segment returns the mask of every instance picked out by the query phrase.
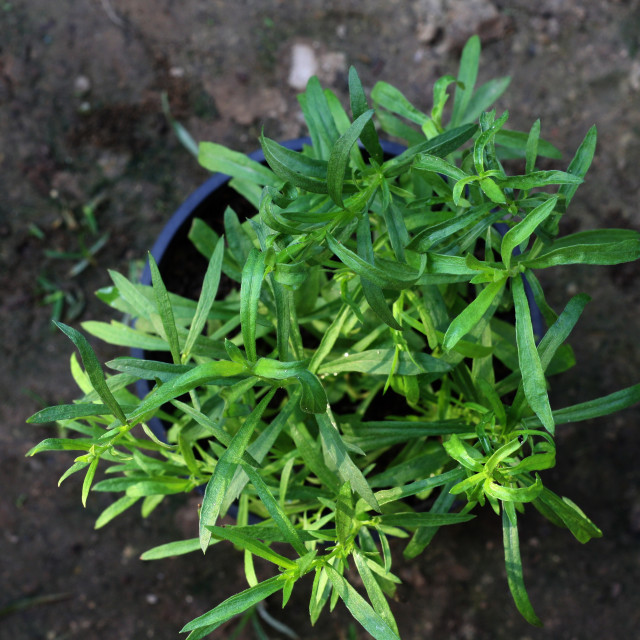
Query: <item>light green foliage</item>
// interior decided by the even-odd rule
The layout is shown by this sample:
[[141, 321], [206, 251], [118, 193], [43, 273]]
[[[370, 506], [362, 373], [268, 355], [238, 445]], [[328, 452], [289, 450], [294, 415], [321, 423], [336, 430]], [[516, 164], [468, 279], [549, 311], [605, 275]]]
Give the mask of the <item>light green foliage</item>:
[[[349, 74], [351, 116], [314, 77], [300, 101], [313, 145], [295, 152], [261, 135], [267, 167], [211, 142], [200, 145], [199, 160], [205, 167], [232, 175], [234, 185], [257, 205], [255, 216], [243, 222], [230, 208], [224, 214], [224, 238], [196, 219], [189, 237], [209, 261], [199, 301], [190, 301], [166, 291], [162, 267], [151, 260], [152, 286], [141, 286], [113, 273], [114, 286], [101, 297], [133, 322], [85, 323], [83, 329], [106, 342], [167, 353], [166, 362], [121, 357], [107, 364], [116, 373], [106, 377], [87, 339], [73, 328], [59, 325], [80, 351], [84, 369], [72, 359], [73, 374], [83, 393], [77, 403], [44, 409], [29, 420], [33, 423], [60, 422], [67, 437], [46, 439], [28, 453], [71, 450], [81, 452], [61, 480], [83, 470], [82, 502], [87, 500], [97, 470], [110, 473], [92, 489], [121, 494], [98, 518], [98, 528], [138, 502], [144, 518], [167, 496], [205, 486], [198, 539], [170, 542], [142, 555], [148, 560], [231, 544], [242, 549], [249, 587], [187, 624], [188, 639], [203, 638], [236, 614], [249, 615], [267, 597], [281, 590], [284, 604], [301, 577], [314, 574], [309, 610], [312, 622], [340, 599], [369, 633], [379, 639], [400, 637], [388, 600], [400, 580], [393, 574], [389, 535], [405, 541], [405, 558], [420, 554], [441, 527], [460, 525], [486, 505], [501, 517], [508, 584], [518, 609], [532, 624], [540, 624], [525, 590], [516, 516], [531, 505], [583, 543], [602, 533], [575, 504], [544, 487], [543, 472], [555, 465], [554, 431], [566, 424], [609, 414], [640, 401], [640, 385], [572, 407], [553, 408], [548, 398], [548, 378], [575, 364], [566, 340], [588, 301], [586, 294], [574, 297], [559, 315], [546, 303], [534, 271], [569, 264], [611, 265], [640, 258], [640, 235], [629, 230], [584, 231], [558, 238], [559, 223], [592, 161], [596, 135], [592, 128], [566, 170], [536, 170], [538, 156], [557, 157], [557, 151], [540, 137], [540, 121], [528, 133], [506, 130], [508, 114], [489, 110], [509, 82], [505, 77], [475, 88], [481, 44], [475, 36], [465, 47], [458, 76], [445, 76], [435, 84], [433, 108], [424, 113], [388, 83], [377, 84], [370, 105], [354, 68]], [[383, 156], [379, 131], [406, 139], [408, 149], [395, 157]], [[547, 323], [546, 335], [538, 335], [527, 293], [528, 286]], [[237, 526], [221, 526], [219, 520], [237, 498], [241, 505]], [[159, 441], [146, 424], [153, 416], [165, 420], [167, 442]], [[151, 381], [154, 388], [140, 400], [127, 389], [139, 379]], [[273, 565], [273, 576], [258, 582], [253, 557]], [[413, 497], [431, 501], [428, 510], [416, 512]], [[218, 290], [224, 276], [233, 289], [225, 298]], [[348, 581], [356, 571], [367, 597]], [[249, 525], [249, 511], [262, 520]], [[501, 237], [494, 224], [508, 227]]]

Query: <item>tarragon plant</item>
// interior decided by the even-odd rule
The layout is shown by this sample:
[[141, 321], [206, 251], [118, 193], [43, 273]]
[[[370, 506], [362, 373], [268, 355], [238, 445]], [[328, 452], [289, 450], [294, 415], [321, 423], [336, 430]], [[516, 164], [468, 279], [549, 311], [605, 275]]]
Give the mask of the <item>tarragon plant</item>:
[[[247, 587], [185, 625], [189, 640], [205, 637], [222, 624], [279, 591], [284, 606], [302, 576], [314, 574], [309, 607], [311, 622], [340, 599], [366, 630], [378, 640], [400, 637], [389, 602], [396, 588], [389, 538], [401, 539], [407, 559], [420, 555], [440, 528], [468, 522], [480, 508], [491, 508], [502, 521], [507, 582], [519, 611], [531, 624], [540, 624], [525, 590], [519, 547], [518, 516], [531, 506], [584, 543], [602, 532], [572, 501], [544, 487], [543, 472], [555, 465], [555, 428], [609, 414], [640, 401], [640, 384], [575, 406], [552, 408], [548, 395], [548, 378], [574, 365], [574, 354], [565, 341], [590, 298], [576, 294], [558, 315], [546, 302], [537, 276], [540, 270], [572, 264], [613, 265], [640, 257], [640, 235], [633, 230], [599, 229], [559, 236], [559, 223], [593, 159], [597, 131], [591, 128], [565, 171], [536, 169], [537, 156], [558, 157], [557, 149], [541, 139], [539, 120], [527, 134], [506, 129], [508, 114], [488, 109], [509, 84], [506, 77], [475, 87], [480, 47], [476, 36], [464, 47], [458, 77], [446, 76], [434, 83], [432, 112], [424, 114], [391, 85], [379, 82], [371, 92], [372, 109], [354, 69], [349, 73], [349, 110], [313, 77], [299, 100], [313, 143], [297, 153], [262, 135], [266, 166], [211, 142], [199, 145], [201, 165], [233, 176], [233, 185], [255, 208], [255, 215], [243, 221], [228, 207], [222, 237], [196, 218], [190, 236], [209, 261], [197, 302], [167, 292], [160, 269], [151, 257], [152, 286], [144, 286], [112, 272], [113, 286], [98, 294], [127, 320], [83, 323], [84, 331], [110, 343], [169, 354], [163, 362], [123, 356], [106, 364], [114, 373], [106, 376], [86, 338], [74, 328], [58, 324], [79, 350], [82, 364], [73, 356], [71, 371], [83, 394], [77, 402], [39, 411], [30, 423], [58, 422], [77, 437], [46, 439], [28, 453], [61, 450], [82, 452], [61, 479], [83, 472], [82, 503], [92, 489], [120, 495], [97, 519], [98, 528], [133, 505], [146, 517], [168, 495], [203, 490], [198, 536], [153, 548], [141, 556], [149, 560], [192, 552], [223, 542], [243, 549]], [[378, 131], [408, 144], [400, 155], [385, 158]], [[272, 578], [257, 581], [254, 556], [273, 564]], [[547, 328], [536, 336], [527, 289]], [[153, 389], [140, 399], [129, 389], [140, 379], [151, 381]], [[237, 503], [237, 525], [220, 526], [220, 518]], [[147, 424], [159, 416], [168, 429], [160, 439]], [[348, 577], [353, 570], [365, 588], [355, 588]], [[108, 476], [93, 484], [99, 465]], [[218, 295], [221, 278], [230, 294]]]

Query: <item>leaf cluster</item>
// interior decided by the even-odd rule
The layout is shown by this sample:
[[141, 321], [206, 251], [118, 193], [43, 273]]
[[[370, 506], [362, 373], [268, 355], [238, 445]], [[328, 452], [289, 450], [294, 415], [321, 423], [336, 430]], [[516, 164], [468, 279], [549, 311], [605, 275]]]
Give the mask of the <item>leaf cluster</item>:
[[[76, 403], [41, 410], [29, 422], [59, 422], [78, 437], [46, 439], [31, 451], [72, 450], [82, 452], [63, 477], [84, 470], [83, 502], [91, 489], [122, 494], [98, 519], [98, 527], [138, 503], [145, 517], [168, 495], [204, 487], [198, 537], [149, 550], [142, 558], [153, 559], [195, 551], [226, 540], [243, 550], [248, 587], [183, 627], [190, 640], [205, 637], [223, 623], [279, 591], [285, 605], [301, 576], [314, 575], [309, 610], [312, 622], [340, 599], [375, 639], [398, 638], [398, 628], [388, 603], [399, 580], [392, 570], [390, 537], [403, 541], [405, 557], [421, 554], [440, 528], [468, 521], [485, 505], [501, 516], [508, 583], [519, 611], [533, 624], [540, 624], [525, 591], [518, 541], [518, 517], [528, 504], [584, 542], [602, 533], [572, 502], [545, 487], [540, 474], [555, 465], [555, 426], [610, 414], [640, 400], [640, 385], [579, 405], [553, 409], [548, 396], [549, 378], [575, 364], [567, 339], [589, 299], [579, 294], [558, 315], [546, 304], [537, 271], [570, 264], [610, 265], [640, 258], [640, 235], [631, 230], [596, 230], [559, 236], [559, 223], [590, 165], [597, 135], [592, 128], [565, 171], [536, 169], [538, 155], [557, 157], [557, 149], [540, 138], [539, 121], [527, 133], [506, 130], [508, 116], [489, 109], [509, 84], [506, 77], [475, 87], [480, 49], [475, 36], [465, 46], [457, 79], [448, 75], [435, 83], [432, 112], [424, 114], [393, 87], [382, 82], [373, 87], [371, 108], [354, 68], [349, 73], [350, 113], [313, 77], [299, 100], [313, 143], [297, 152], [261, 136], [266, 166], [212, 142], [199, 145], [202, 166], [231, 175], [236, 189], [255, 205], [256, 215], [244, 220], [227, 208], [222, 236], [195, 219], [190, 237], [209, 261], [198, 302], [169, 293], [151, 256], [152, 285], [144, 286], [112, 272], [113, 286], [99, 294], [129, 322], [84, 322], [85, 332], [113, 344], [167, 354], [163, 361], [121, 357], [106, 364], [114, 373], [106, 376], [83, 334], [60, 324], [79, 350], [83, 366], [73, 357], [71, 370], [84, 395]], [[390, 158], [384, 152], [379, 135], [403, 139], [407, 150]], [[261, 582], [256, 578], [255, 556], [275, 566], [273, 576]], [[140, 400], [129, 389], [138, 380], [151, 381], [153, 389]], [[237, 525], [220, 527], [219, 520], [237, 502]], [[348, 567], [359, 573], [366, 598], [348, 581]], [[163, 439], [147, 425], [156, 416], [168, 426]], [[106, 478], [92, 484], [99, 462], [105, 463]], [[536, 314], [542, 313], [547, 328], [537, 335]], [[218, 295], [222, 278], [231, 284], [231, 294]], [[455, 91], [448, 121], [444, 119], [451, 88]], [[287, 552], [274, 551], [272, 543], [284, 543]], [[520, 173], [507, 174], [506, 165], [520, 167]]]

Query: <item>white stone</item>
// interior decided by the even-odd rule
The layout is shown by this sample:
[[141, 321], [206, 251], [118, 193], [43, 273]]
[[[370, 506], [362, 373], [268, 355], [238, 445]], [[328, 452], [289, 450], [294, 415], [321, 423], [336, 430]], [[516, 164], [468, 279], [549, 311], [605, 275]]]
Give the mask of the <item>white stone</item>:
[[308, 80], [317, 73], [318, 67], [318, 62], [313, 48], [307, 44], [297, 43], [293, 45], [291, 52], [291, 65], [287, 83], [293, 88], [300, 91], [305, 90]]

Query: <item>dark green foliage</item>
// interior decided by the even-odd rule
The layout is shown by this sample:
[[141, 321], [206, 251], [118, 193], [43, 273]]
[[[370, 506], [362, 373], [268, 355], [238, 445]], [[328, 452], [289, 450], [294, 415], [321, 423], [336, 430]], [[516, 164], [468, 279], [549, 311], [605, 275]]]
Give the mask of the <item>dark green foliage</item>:
[[[243, 222], [228, 208], [222, 238], [197, 219], [190, 237], [209, 262], [198, 303], [169, 294], [152, 259], [153, 287], [138, 286], [113, 273], [115, 289], [105, 299], [135, 323], [84, 323], [84, 330], [111, 343], [169, 353], [171, 363], [121, 358], [108, 363], [118, 374], [106, 378], [87, 340], [77, 330], [59, 325], [79, 349], [85, 371], [73, 360], [73, 373], [85, 395], [75, 404], [44, 409], [29, 420], [36, 423], [55, 420], [82, 437], [46, 439], [30, 452], [73, 450], [83, 452], [63, 477], [87, 468], [81, 497], [86, 501], [99, 462], [107, 465], [110, 476], [93, 488], [122, 494], [98, 519], [98, 527], [139, 502], [144, 517], [166, 496], [205, 485], [198, 539], [167, 543], [142, 555], [147, 560], [201, 550], [222, 540], [244, 549], [248, 588], [184, 626], [190, 639], [201, 638], [279, 590], [287, 601], [296, 582], [308, 572], [314, 575], [309, 611], [312, 621], [340, 598], [365, 629], [377, 639], [398, 638], [398, 629], [387, 600], [396, 586], [387, 536], [406, 537], [405, 557], [416, 557], [441, 528], [471, 520], [477, 510], [488, 505], [501, 517], [508, 583], [518, 609], [531, 624], [540, 624], [525, 590], [516, 517], [529, 504], [584, 543], [602, 533], [573, 503], [544, 487], [542, 472], [555, 465], [554, 431], [561, 425], [610, 414], [640, 400], [639, 386], [572, 407], [552, 408], [547, 391], [548, 377], [575, 364], [566, 340], [589, 298], [576, 295], [559, 316], [546, 304], [535, 270], [575, 263], [608, 265], [640, 258], [640, 235], [630, 230], [585, 231], [558, 238], [559, 222], [592, 160], [596, 131], [591, 129], [566, 171], [535, 169], [538, 155], [557, 157], [557, 150], [540, 138], [539, 121], [527, 133], [505, 130], [508, 115], [488, 110], [509, 83], [505, 77], [475, 88], [481, 46], [474, 36], [465, 47], [457, 80], [447, 75], [435, 84], [433, 111], [424, 114], [392, 86], [381, 82], [373, 89], [371, 110], [355, 70], [349, 72], [351, 120], [334, 96], [313, 79], [300, 101], [314, 147], [297, 152], [261, 136], [267, 167], [210, 142], [199, 146], [202, 165], [231, 175], [240, 192], [261, 194], [255, 217]], [[389, 136], [402, 135], [410, 146], [403, 154], [384, 159], [375, 123]], [[525, 289], [528, 282], [549, 327], [544, 336], [536, 336]], [[255, 578], [252, 555], [274, 564], [274, 576], [260, 583]], [[138, 379], [154, 381], [153, 391], [139, 401], [126, 388]], [[238, 526], [221, 527], [218, 520], [238, 498], [240, 507]], [[167, 443], [160, 441], [146, 425], [156, 415], [168, 424]], [[356, 591], [345, 576], [349, 564], [357, 570], [369, 601]], [[224, 299], [217, 293], [222, 273], [237, 286]], [[522, 174], [506, 175], [502, 161], [519, 157]], [[412, 497], [431, 500], [428, 511], [415, 512]], [[451, 87], [455, 92], [449, 124], [443, 122]], [[288, 553], [270, 549], [273, 542], [287, 543]], [[249, 511], [263, 519], [260, 524], [248, 525]], [[499, 221], [509, 228], [502, 237], [493, 225]]]

